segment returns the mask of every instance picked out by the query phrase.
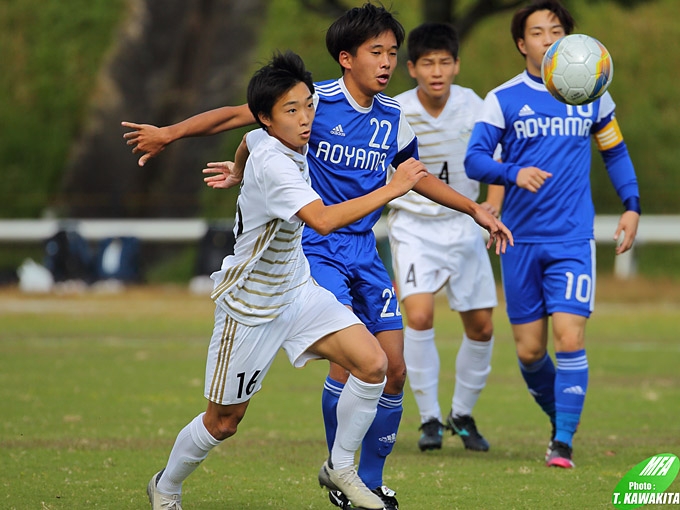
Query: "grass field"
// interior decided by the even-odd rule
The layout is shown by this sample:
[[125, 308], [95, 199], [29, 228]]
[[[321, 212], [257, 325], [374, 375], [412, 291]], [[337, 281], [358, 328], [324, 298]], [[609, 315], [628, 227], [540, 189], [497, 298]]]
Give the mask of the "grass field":
[[[121, 294], [22, 295], [12, 288], [0, 292], [0, 509], [148, 508], [145, 490], [149, 477], [163, 466], [178, 430], [205, 407], [202, 392], [205, 351], [212, 326], [212, 305], [208, 297], [191, 295], [179, 287], [133, 288]], [[655, 453], [680, 453], [680, 346], [677, 335], [680, 313], [680, 286], [654, 281], [598, 281], [598, 307], [588, 327], [588, 349], [591, 377], [583, 420], [575, 442], [576, 470], [545, 469], [542, 460], [550, 425], [529, 396], [518, 373], [509, 329], [502, 305], [496, 312], [496, 343], [490, 380], [475, 410], [476, 421], [492, 446], [488, 453], [466, 452], [457, 437], [446, 436], [443, 450], [421, 454], [416, 447], [419, 421], [413, 399], [407, 390], [400, 436], [386, 468], [385, 483], [397, 490], [402, 509], [476, 509], [611, 508], [611, 494], [617, 482], [633, 466]], [[326, 454], [319, 400], [327, 363], [313, 362], [303, 370], [293, 370], [281, 355], [252, 403], [237, 435], [215, 450], [184, 485], [185, 509], [332, 509], [315, 475]], [[458, 320], [440, 304], [436, 323], [443, 367], [453, 367], [461, 332]], [[444, 411], [449, 410], [454, 378], [452, 371], [444, 369], [440, 398]], [[680, 492], [680, 479], [668, 491]]]

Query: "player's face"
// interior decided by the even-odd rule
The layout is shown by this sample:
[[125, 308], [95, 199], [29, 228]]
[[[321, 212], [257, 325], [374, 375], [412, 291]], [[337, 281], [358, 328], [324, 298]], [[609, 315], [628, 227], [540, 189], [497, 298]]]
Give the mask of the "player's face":
[[530, 15], [526, 21], [524, 34], [524, 38], [517, 41], [518, 48], [525, 56], [527, 69], [529, 73], [535, 76], [541, 76], [541, 64], [544, 54], [553, 42], [566, 35], [565, 31], [559, 19], [551, 12], [547, 10], [539, 10]]
[[353, 98], [362, 106], [370, 106], [374, 96], [380, 92], [384, 91], [388, 84], [397, 63], [397, 44], [395, 34], [391, 31], [387, 31], [374, 38], [368, 40], [358, 47], [355, 55], [342, 51], [339, 56], [339, 61], [344, 70], [343, 78], [348, 89]]
[[301, 153], [310, 138], [312, 124], [315, 114], [315, 110], [311, 92], [305, 83], [299, 82], [285, 93], [275, 104], [272, 109], [271, 117], [261, 115], [260, 119], [267, 127], [268, 133], [276, 138], [289, 148]]
[[439, 102], [447, 100], [450, 94], [450, 87], [459, 71], [459, 60], [455, 59], [448, 51], [442, 50], [435, 50], [423, 55], [414, 63], [409, 61], [407, 65], [411, 76], [418, 82], [418, 92], [419, 96], [423, 95], [427, 99]]

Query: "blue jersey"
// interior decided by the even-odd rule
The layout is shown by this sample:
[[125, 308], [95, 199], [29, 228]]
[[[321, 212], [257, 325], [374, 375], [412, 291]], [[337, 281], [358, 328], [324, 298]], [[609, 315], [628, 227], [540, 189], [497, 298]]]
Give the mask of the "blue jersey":
[[[376, 94], [370, 107], [359, 106], [346, 89], [343, 79], [314, 84], [318, 100], [309, 143], [308, 159], [313, 190], [319, 194], [326, 205], [336, 204], [370, 193], [386, 184], [390, 165], [394, 167], [409, 158], [418, 156], [416, 137], [406, 120], [397, 101], [382, 94]], [[382, 208], [337, 231], [341, 233], [365, 233], [371, 230], [381, 216]]]
[[[470, 178], [489, 183], [505, 185], [506, 192], [503, 210], [503, 222], [513, 233], [516, 242], [558, 242], [593, 239], [594, 206], [592, 201], [590, 182], [591, 154], [591, 136], [595, 137], [598, 148], [602, 154], [611, 180], [622, 202], [639, 195], [636, 175], [615, 117], [615, 105], [609, 93], [591, 104], [579, 106], [566, 105], [554, 99], [547, 91], [541, 80], [530, 75], [526, 71], [488, 93], [469, 143], [465, 161], [466, 172]], [[537, 167], [553, 174], [535, 194], [515, 185], [517, 174], [522, 167]], [[498, 143], [502, 148], [502, 162], [494, 161], [493, 155]]]

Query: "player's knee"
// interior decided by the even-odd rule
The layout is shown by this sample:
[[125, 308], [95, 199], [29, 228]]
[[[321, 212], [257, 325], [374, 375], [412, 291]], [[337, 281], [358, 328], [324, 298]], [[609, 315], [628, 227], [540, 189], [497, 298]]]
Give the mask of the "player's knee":
[[376, 384], [384, 381], [387, 373], [388, 364], [387, 357], [382, 350], [376, 350], [372, 356], [366, 356], [359, 367], [359, 373], [352, 373], [357, 377], [367, 382]]
[[387, 379], [385, 391], [393, 394], [397, 394], [402, 392], [405, 384], [407, 372], [405, 364], [402, 359], [402, 363], [390, 361], [387, 371]]
[[409, 327], [415, 330], [421, 331], [428, 330], [433, 328], [433, 314], [430, 313], [424, 310], [413, 310], [408, 312], [408, 316], [407, 323]]
[[517, 356], [520, 362], [525, 365], [530, 365], [539, 361], [545, 356], [546, 352], [545, 348], [538, 346], [523, 346], [518, 344], [516, 347], [517, 352]]
[[493, 324], [490, 320], [482, 323], [476, 324], [470, 327], [466, 330], [466, 334], [469, 339], [476, 341], [484, 342], [488, 342], [492, 338], [493, 334]]

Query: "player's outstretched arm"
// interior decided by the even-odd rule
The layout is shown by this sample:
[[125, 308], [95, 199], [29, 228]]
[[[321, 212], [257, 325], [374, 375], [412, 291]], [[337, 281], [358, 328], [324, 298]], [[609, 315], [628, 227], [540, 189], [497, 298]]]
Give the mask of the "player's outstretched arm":
[[368, 194], [337, 204], [326, 206], [321, 200], [317, 200], [302, 208], [297, 214], [299, 218], [321, 235], [326, 235], [340, 228], [355, 222], [370, 213], [384, 206], [389, 202], [411, 190], [418, 181], [430, 174], [420, 161], [410, 158], [401, 164], [388, 183]]
[[235, 155], [234, 162], [229, 161], [219, 162], [209, 162], [206, 167], [201, 171], [205, 174], [212, 174], [203, 178], [206, 185], [215, 189], [228, 189], [241, 183], [245, 166], [249, 153], [244, 135], [244, 137], [237, 149]]
[[143, 153], [138, 162], [139, 166], [143, 166], [150, 158], [158, 155], [166, 146], [180, 138], [209, 135], [253, 124], [255, 120], [247, 105], [229, 106], [215, 109], [193, 116], [178, 123], [169, 126], [159, 127], [149, 124], [140, 124], [124, 121], [120, 124], [132, 130], [123, 135], [127, 145], [133, 146], [132, 154]]
[[420, 180], [414, 189], [418, 193], [442, 205], [469, 215], [482, 227], [489, 232], [489, 241], [486, 248], [490, 248], [495, 242], [497, 254], [505, 253], [508, 244], [513, 245], [514, 241], [510, 230], [492, 214], [480, 205], [459, 193], [432, 174], [428, 174], [428, 176]]
[[614, 236], [614, 241], [618, 241], [622, 233], [624, 237], [618, 243], [616, 249], [616, 254], [619, 255], [631, 249], [632, 247], [637, 233], [640, 215], [634, 211], [626, 211], [621, 216], [616, 230]]

